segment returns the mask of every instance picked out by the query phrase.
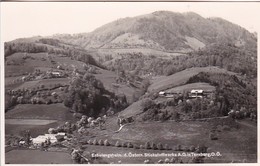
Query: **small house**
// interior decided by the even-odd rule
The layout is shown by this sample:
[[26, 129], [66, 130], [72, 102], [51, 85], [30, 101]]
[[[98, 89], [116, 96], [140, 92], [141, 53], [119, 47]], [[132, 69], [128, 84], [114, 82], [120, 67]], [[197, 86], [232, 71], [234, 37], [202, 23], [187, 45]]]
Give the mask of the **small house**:
[[190, 95], [191, 98], [202, 98], [204, 94], [202, 93], [205, 91], [201, 90], [191, 90]]
[[166, 92], [162, 91], [160, 91], [159, 94], [159, 96], [166, 96]]

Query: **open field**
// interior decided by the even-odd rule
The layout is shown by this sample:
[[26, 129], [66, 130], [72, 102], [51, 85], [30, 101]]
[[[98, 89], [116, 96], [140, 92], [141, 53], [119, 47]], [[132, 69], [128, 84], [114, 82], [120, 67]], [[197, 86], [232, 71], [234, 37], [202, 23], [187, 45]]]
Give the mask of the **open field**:
[[171, 93], [182, 93], [184, 91], [191, 91], [193, 89], [201, 89], [205, 91], [214, 91], [216, 88], [207, 83], [202, 83], [202, 82], [200, 83], [194, 83], [188, 84], [181, 86], [176, 87], [174, 88], [168, 89], [164, 92]]
[[164, 78], [159, 77], [158, 79], [153, 81], [153, 83], [149, 86], [148, 91], [158, 91], [167, 89], [172, 88], [183, 85], [187, 82], [189, 78], [201, 72], [218, 73], [227, 73], [231, 75], [236, 75], [236, 73], [231, 72], [224, 69], [221, 69], [217, 67], [198, 67], [194, 68], [190, 68], [174, 74], [167, 77], [162, 77]]
[[16, 125], [45, 125], [56, 122], [56, 120], [47, 120], [31, 119], [6, 119], [5, 122], [5, 124]]
[[18, 105], [13, 109], [9, 111], [5, 114], [5, 134], [8, 135], [21, 135], [22, 132], [26, 130], [30, 130], [32, 136], [35, 137], [39, 135], [47, 132], [49, 128], [58, 126], [65, 123], [65, 121], [73, 121], [72, 113], [69, 112], [68, 108], [67, 108], [62, 104], [40, 105], [26, 104], [22, 104], [24, 105]]
[[50, 79], [47, 79], [37, 80], [25, 82], [23, 84], [13, 90], [24, 89], [31, 89], [39, 87], [42, 85], [43, 85], [47, 88], [53, 86], [55, 85], [53, 84], [69, 85], [69, 83], [70, 79], [68, 78], [54, 78]]
[[121, 112], [120, 111], [119, 115], [125, 117], [129, 117], [137, 115], [142, 113], [143, 111], [143, 107], [141, 105], [143, 101], [142, 100], [138, 100], [140, 101], [135, 102], [129, 106]]
[[[10, 63], [10, 64], [5, 66], [5, 73], [6, 77], [13, 76], [27, 75], [29, 73], [33, 71], [38, 67], [52, 68], [56, 66], [52, 64], [50, 60], [47, 60], [47, 58], [48, 54], [46, 53], [15, 53], [10, 56], [7, 57], [6, 63]], [[23, 59], [23, 58], [27, 56], [31, 58]], [[46, 60], [42, 60], [42, 58], [46, 59]]]
[[125, 126], [119, 133], [112, 134], [110, 137], [114, 140], [119, 140], [125, 142], [129, 141], [138, 144], [143, 144], [147, 141], [156, 143], [160, 142], [164, 144], [168, 144], [170, 147], [174, 147], [178, 145], [187, 146], [189, 147], [193, 145], [195, 146], [203, 144], [209, 147], [208, 152], [220, 152], [222, 156], [221, 160], [228, 162], [234, 161], [238, 162], [242, 162], [245, 158], [247, 162], [256, 162], [257, 147], [255, 145], [257, 141], [257, 131], [256, 127], [249, 127], [245, 125], [240, 125], [239, 129], [233, 128], [229, 131], [223, 131], [218, 132], [219, 140], [209, 140], [209, 132], [212, 128], [211, 122], [203, 122], [191, 121], [189, 122], [157, 122], [137, 123], [130, 125]]
[[[218, 140], [209, 140], [209, 134], [213, 127], [212, 123], [208, 121], [201, 122], [197, 121], [175, 122], [174, 121], [162, 122], [137, 122], [124, 126], [120, 132], [116, 133], [114, 132], [119, 128], [116, 124], [116, 120], [109, 119], [109, 121], [105, 126], [106, 130], [90, 129], [88, 134], [80, 137], [82, 140], [107, 139], [113, 146], [118, 140], [120, 143], [125, 142], [130, 142], [135, 145], [143, 145], [147, 142], [158, 144], [158, 143], [167, 144], [173, 149], [180, 144], [182, 148], [186, 147], [189, 148], [192, 146], [204, 145], [208, 147], [208, 152], [219, 152], [223, 156], [211, 158], [209, 157], [204, 158], [206, 163], [210, 163], [217, 162], [221, 163], [240, 162], [247, 162], [249, 163], [256, 162], [257, 156], [257, 147], [255, 146], [257, 139], [256, 124], [246, 120], [242, 120], [238, 123], [239, 127], [237, 128], [230, 128], [230, 130], [217, 130]], [[182, 151], [168, 150], [151, 150], [130, 148], [116, 147], [112, 146], [86, 145], [83, 144], [87, 152], [95, 152], [99, 154], [121, 154], [121, 157], [111, 158], [104, 157], [102, 161], [105, 163], [116, 162], [120, 160], [123, 163], [143, 163], [144, 160], [149, 158], [154, 162], [168, 157], [151, 157], [151, 158], [142, 156], [131, 158], [123, 155], [131, 153], [133, 154], [156, 153], [177, 153]], [[185, 156], [182, 160], [185, 162], [190, 162], [191, 158]], [[240, 123], [244, 123], [247, 125], [240, 125]]]
[[24, 132], [27, 130], [29, 130], [32, 137], [37, 137], [39, 135], [43, 135], [41, 134], [47, 133], [49, 128], [53, 128], [65, 123], [66, 122], [61, 121], [57, 121], [57, 122], [50, 123], [45, 125], [33, 124], [23, 124], [25, 125], [17, 124], [5, 124], [5, 135], [8, 136], [12, 135], [19, 136], [23, 136]]
[[68, 120], [72, 119], [72, 113], [70, 113], [68, 108], [66, 107], [61, 103], [57, 104], [45, 105], [43, 103], [42, 105], [36, 104], [37, 105], [29, 104], [24, 104], [15, 106], [15, 108], [9, 111], [5, 114], [5, 118], [10, 119], [35, 119], [62, 120]]
[[95, 77], [102, 82], [105, 88], [106, 89], [117, 94], [125, 94], [127, 98], [128, 102], [130, 100], [135, 91], [135, 88], [128, 86], [124, 84], [120, 84], [120, 86], [116, 88], [117, 87], [113, 87], [113, 84], [117, 82], [116, 81], [117, 75], [113, 72], [107, 70], [101, 69], [99, 69], [100, 74], [95, 74]]
[[49, 152], [37, 150], [13, 150], [5, 154], [6, 155], [5, 159], [6, 163], [13, 164], [72, 164], [72, 161], [70, 156], [68, 153], [58, 152]]
[[45, 53], [15, 53], [7, 57], [6, 63], [8, 63], [9, 64], [5, 66], [5, 73], [6, 77], [8, 77], [26, 75], [36, 69], [41, 69], [39, 70], [46, 71], [51, 69], [55, 69], [58, 67], [56, 66], [61, 66], [65, 69], [72, 70], [76, 68], [79, 70], [84, 70], [84, 65], [85, 63], [75, 60], [73, 60], [69, 57], [62, 57], [58, 55], [51, 54]]

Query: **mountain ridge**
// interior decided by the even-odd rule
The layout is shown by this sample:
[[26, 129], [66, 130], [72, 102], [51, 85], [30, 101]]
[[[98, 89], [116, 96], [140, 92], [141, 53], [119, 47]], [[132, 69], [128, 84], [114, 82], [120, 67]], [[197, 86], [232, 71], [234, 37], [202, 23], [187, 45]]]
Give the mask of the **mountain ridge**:
[[[126, 47], [133, 48], [137, 46], [144, 48], [149, 48], [154, 47], [159, 48], [163, 51], [180, 51], [187, 52], [197, 50], [201, 47], [193, 48], [187, 41], [186, 37], [192, 38], [206, 45], [218, 42], [234, 42], [242, 39], [247, 48], [247, 43], [254, 44], [255, 39], [253, 34], [240, 26], [218, 17], [209, 18], [205, 18], [196, 13], [192, 12], [179, 13], [167, 11], [157, 11], [152, 13], [134, 17], [122, 18], [104, 25], [88, 33], [82, 33], [71, 36], [71, 39], [65, 41], [74, 44], [79, 45], [86, 49], [92, 49], [97, 50], [101, 48], [124, 48]], [[145, 42], [141, 45], [133, 43], [129, 43], [129, 37], [125, 36], [125, 33], [135, 37], [137, 43], [141, 41]], [[114, 41], [118, 38], [122, 38], [122, 42]], [[61, 36], [59, 39], [64, 40]]]

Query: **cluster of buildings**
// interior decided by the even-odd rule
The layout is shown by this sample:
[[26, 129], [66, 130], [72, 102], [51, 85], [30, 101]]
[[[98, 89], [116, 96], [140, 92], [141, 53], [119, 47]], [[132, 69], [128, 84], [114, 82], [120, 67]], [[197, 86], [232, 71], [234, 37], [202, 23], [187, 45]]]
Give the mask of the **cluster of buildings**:
[[[188, 97], [191, 98], [200, 98], [207, 97], [214, 92], [212, 91], [207, 91], [200, 89], [192, 89], [192, 90], [188, 92]], [[170, 92], [160, 91], [159, 94], [159, 96], [168, 98], [172, 98], [177, 97], [183, 95], [183, 93], [179, 92]]]
[[49, 143], [56, 143], [58, 140], [57, 136], [58, 137], [65, 137], [66, 134], [62, 132], [55, 134], [51, 134], [39, 135], [38, 137], [34, 138], [32, 138], [32, 142], [34, 146], [41, 146], [41, 144], [46, 142], [49, 141], [51, 142]]

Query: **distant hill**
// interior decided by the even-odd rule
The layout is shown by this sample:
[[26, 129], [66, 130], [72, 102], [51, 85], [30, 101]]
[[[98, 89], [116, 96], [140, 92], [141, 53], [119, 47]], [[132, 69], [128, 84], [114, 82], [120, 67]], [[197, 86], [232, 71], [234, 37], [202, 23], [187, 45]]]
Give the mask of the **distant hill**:
[[186, 52], [193, 51], [213, 43], [224, 43], [231, 42], [235, 44], [239, 42], [243, 46], [249, 48], [256, 46], [256, 36], [245, 29], [239, 26], [220, 18], [204, 18], [197, 14], [192, 12], [182, 13], [178, 13], [166, 11], [158, 11], [150, 14], [129, 18], [120, 19], [100, 27], [90, 33], [85, 33], [73, 35], [65, 35], [55, 36], [58, 38], [72, 44], [79, 45], [86, 49], [112, 49], [133, 48], [131, 49], [141, 48], [145, 49], [150, 48], [155, 50], [159, 50], [167, 52]]

